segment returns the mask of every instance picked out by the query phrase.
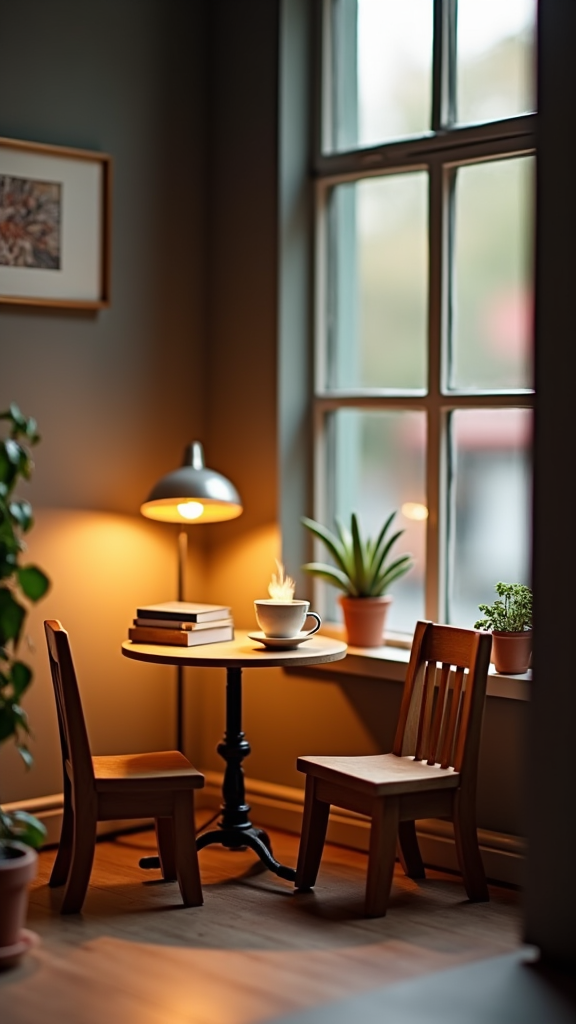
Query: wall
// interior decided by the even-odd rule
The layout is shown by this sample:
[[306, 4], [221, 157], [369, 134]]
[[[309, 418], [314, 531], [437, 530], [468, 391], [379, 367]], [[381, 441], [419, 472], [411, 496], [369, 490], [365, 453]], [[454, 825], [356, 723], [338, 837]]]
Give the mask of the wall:
[[[75, 5], [67, 0], [25, 1], [4, 16], [3, 59], [0, 68], [0, 132], [15, 137], [98, 148], [113, 153], [115, 168], [112, 308], [93, 317], [0, 308], [1, 402], [15, 399], [40, 421], [43, 437], [29, 494], [38, 514], [29, 552], [54, 578], [53, 592], [32, 615], [37, 675], [27, 703], [36, 732], [37, 769], [25, 777], [11, 753], [5, 799], [55, 792], [59, 778], [55, 724], [43, 651], [41, 619], [52, 614], [70, 625], [90, 723], [97, 751], [173, 742], [173, 671], [124, 662], [118, 648], [136, 603], [172, 597], [175, 589], [175, 537], [170, 527], [144, 522], [136, 511], [153, 481], [178, 462], [185, 442], [197, 436], [205, 441], [207, 462], [233, 479], [243, 498], [245, 513], [236, 521], [202, 528], [191, 552], [188, 597], [231, 603], [238, 627], [254, 626], [252, 600], [263, 596], [281, 549], [278, 495], [282, 489], [283, 528], [298, 549], [298, 517], [308, 499], [309, 472], [296, 455], [309, 427], [306, 416], [311, 374], [305, 354], [309, 317], [305, 267], [309, 191], [305, 65], [294, 36], [290, 47], [279, 49], [279, 29], [306, 32], [306, 0], [219, 0], [210, 4], [140, 0]], [[244, 723], [253, 751], [245, 766], [248, 777], [272, 788], [301, 790], [303, 780], [294, 767], [298, 753], [372, 752], [390, 743], [400, 698], [398, 682], [253, 670], [245, 673]], [[482, 755], [480, 826], [521, 835], [521, 759], [526, 705], [496, 698], [489, 701]], [[215, 748], [224, 727], [224, 671], [188, 671], [186, 750], [200, 768], [216, 773], [223, 767]], [[18, 40], [27, 37], [28, 78], [14, 95], [20, 67]], [[277, 117], [280, 99], [284, 116], [282, 131]], [[298, 96], [286, 95], [296, 82]]]
[[[235, 482], [243, 499], [244, 513], [225, 530], [221, 524], [206, 528], [206, 591], [209, 600], [230, 602], [238, 627], [254, 627], [253, 599], [265, 595], [280, 547], [278, 524], [277, 405], [277, 135], [278, 2], [251, 0], [250, 4], [221, 0], [209, 6], [207, 75], [209, 140], [208, 159], [207, 341], [210, 355], [207, 370], [207, 427], [212, 462]], [[215, 750], [224, 726], [224, 672], [196, 670], [190, 693], [202, 693], [202, 734], [189, 754], [205, 768], [219, 770], [223, 765]], [[260, 732], [277, 705], [263, 698], [276, 674], [264, 672], [254, 684], [256, 721], [248, 711], [249, 727], [255, 729], [259, 746]]]
[[[37, 417], [42, 435], [33, 481], [20, 492], [31, 500], [38, 520], [30, 536], [30, 554], [53, 578], [53, 590], [32, 614], [29, 627], [38, 651], [29, 659], [37, 675], [26, 701], [34, 731], [35, 770], [26, 775], [12, 751], [2, 750], [1, 795], [6, 800], [57, 792], [61, 787], [55, 722], [41, 621], [45, 617], [59, 617], [70, 630], [95, 750], [136, 750], [173, 742], [173, 671], [166, 668], [137, 668], [121, 657], [119, 647], [137, 602], [170, 599], [176, 591], [176, 528], [145, 522], [137, 511], [155, 479], [179, 464], [186, 442], [204, 436], [204, 177], [205, 171], [204, 4], [158, 0], [49, 0], [27, 0], [16, 5], [1, 0], [0, 136], [107, 151], [114, 160], [111, 307], [96, 314], [0, 306], [0, 407], [16, 400], [26, 414]], [[193, 543], [190, 567], [196, 581], [203, 579], [201, 547]]]
[[[209, 215], [207, 262], [207, 338], [210, 355], [207, 367], [207, 429], [213, 463], [241, 485], [244, 515], [232, 523], [226, 535], [215, 525], [207, 533], [209, 584], [215, 593], [242, 571], [233, 562], [254, 545], [267, 547], [270, 566], [265, 578], [268, 582], [277, 552], [278, 490], [277, 445], [277, 264], [278, 2], [260, 0], [239, 4], [233, 0], [221, 0], [209, 6], [207, 77], [208, 105], [208, 148], [207, 196]], [[253, 622], [250, 602], [239, 611], [242, 622]], [[245, 590], [252, 599], [251, 581], [246, 581]]]

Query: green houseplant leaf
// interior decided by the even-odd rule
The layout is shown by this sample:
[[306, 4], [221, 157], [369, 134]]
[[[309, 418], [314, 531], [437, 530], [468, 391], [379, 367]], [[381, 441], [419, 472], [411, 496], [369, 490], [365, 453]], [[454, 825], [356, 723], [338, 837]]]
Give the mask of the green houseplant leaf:
[[19, 585], [26, 597], [35, 602], [45, 595], [49, 587], [49, 579], [40, 569], [35, 566], [30, 565], [17, 569], [17, 576]]
[[347, 543], [320, 524], [303, 516], [301, 522], [307, 528], [323, 542], [341, 570], [348, 575], [352, 565], [353, 554], [351, 541]]
[[494, 587], [498, 597], [492, 605], [482, 604], [478, 606], [485, 617], [476, 621], [474, 625], [476, 629], [504, 632], [522, 632], [532, 628], [532, 612], [533, 596], [530, 588], [522, 584], [507, 584], [499, 581]]
[[4, 647], [8, 641], [13, 641], [16, 646], [19, 639], [22, 626], [26, 616], [26, 610], [24, 606], [17, 601], [12, 592], [6, 586], [0, 585], [0, 642]]
[[40, 847], [46, 837], [46, 830], [43, 824], [35, 817], [24, 811], [17, 811], [8, 813], [0, 810], [0, 841], [14, 841], [22, 843], [36, 849]]
[[[0, 421], [7, 421], [10, 435], [0, 441], [0, 743], [12, 739], [26, 766], [30, 767], [34, 761], [26, 743], [30, 730], [27, 713], [20, 702], [32, 681], [33, 675], [31, 668], [17, 654], [30, 603], [40, 600], [47, 592], [50, 582], [46, 574], [35, 565], [20, 565], [20, 559], [25, 546], [22, 536], [33, 526], [32, 509], [28, 501], [14, 497], [13, 492], [19, 480], [29, 478], [34, 467], [29, 448], [40, 440], [35, 419], [24, 417], [17, 405], [13, 404], [0, 414]], [[18, 841], [33, 847], [39, 847], [47, 833], [42, 823], [28, 813], [21, 811], [8, 814], [0, 808], [0, 858], [6, 842]]]
[[313, 562], [308, 564], [303, 567], [308, 573], [322, 579], [331, 584], [350, 596], [360, 596], [355, 593], [351, 594], [351, 581], [347, 574], [335, 567], [324, 563]]
[[349, 530], [340, 520], [336, 520], [336, 534], [316, 521], [302, 516], [301, 523], [316, 537], [321, 540], [336, 564], [317, 562], [306, 563], [302, 567], [308, 574], [323, 579], [352, 597], [372, 597], [383, 596], [394, 581], [407, 573], [413, 566], [413, 555], [405, 554], [394, 560], [390, 560], [391, 550], [405, 531], [400, 529], [390, 536], [389, 532], [397, 512], [393, 511], [386, 519], [376, 539], [363, 539], [357, 514], [352, 513]]

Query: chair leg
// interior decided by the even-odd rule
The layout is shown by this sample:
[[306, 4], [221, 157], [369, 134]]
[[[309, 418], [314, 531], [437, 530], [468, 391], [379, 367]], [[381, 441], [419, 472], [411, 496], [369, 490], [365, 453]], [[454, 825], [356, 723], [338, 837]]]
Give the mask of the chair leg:
[[90, 806], [88, 802], [84, 804], [80, 801], [74, 807], [74, 823], [71, 861], [63, 900], [60, 910], [61, 914], [80, 913], [88, 886], [93, 862], [96, 837], [97, 816], [94, 808]]
[[404, 871], [407, 877], [414, 879], [424, 879], [426, 876], [423, 862], [421, 856], [415, 828], [415, 821], [399, 821], [398, 836], [398, 855]]
[[159, 857], [163, 877], [165, 881], [175, 881], [177, 876], [175, 856], [174, 825], [172, 818], [155, 818], [155, 827]]
[[175, 865], [178, 882], [184, 906], [200, 906], [203, 902], [203, 897], [200, 877], [196, 844], [194, 809], [194, 796], [192, 791], [179, 791], [174, 794], [174, 818], [173, 822]]
[[330, 807], [328, 803], [318, 800], [315, 795], [316, 781], [314, 777], [307, 775], [302, 828], [297, 865], [295, 886], [299, 890], [307, 891], [315, 885], [319, 869], [326, 836]]
[[465, 887], [469, 900], [473, 902], [486, 902], [490, 899], [478, 841], [474, 807], [470, 805], [470, 801], [465, 799], [459, 790], [455, 796], [453, 819], [457, 856]]
[[366, 916], [373, 917], [385, 916], [388, 904], [392, 882], [398, 836], [399, 814], [399, 802], [397, 798], [389, 797], [375, 801], [371, 825], [365, 907]]
[[66, 774], [64, 780], [64, 803], [61, 833], [56, 857], [48, 883], [49, 887], [58, 887], [65, 884], [69, 873], [72, 855], [74, 828], [74, 815], [71, 796], [71, 786]]

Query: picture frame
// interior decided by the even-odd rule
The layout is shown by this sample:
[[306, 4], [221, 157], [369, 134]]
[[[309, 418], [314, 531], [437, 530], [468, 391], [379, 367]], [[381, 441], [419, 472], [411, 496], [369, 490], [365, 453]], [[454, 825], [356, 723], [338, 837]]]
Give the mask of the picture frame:
[[110, 305], [110, 277], [112, 158], [106, 153], [0, 137], [0, 303], [93, 310], [102, 309]]

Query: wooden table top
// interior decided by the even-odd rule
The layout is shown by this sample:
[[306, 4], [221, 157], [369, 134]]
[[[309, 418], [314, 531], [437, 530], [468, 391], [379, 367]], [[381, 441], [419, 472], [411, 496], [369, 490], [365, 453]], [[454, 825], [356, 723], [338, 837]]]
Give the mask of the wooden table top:
[[327, 663], [343, 659], [347, 651], [347, 645], [343, 642], [326, 637], [318, 633], [295, 648], [288, 650], [265, 648], [257, 641], [251, 640], [246, 631], [236, 630], [234, 641], [186, 647], [151, 644], [137, 644], [127, 640], [122, 643], [122, 654], [131, 659], [158, 664], [199, 666], [251, 668], [258, 667], [308, 666]]

